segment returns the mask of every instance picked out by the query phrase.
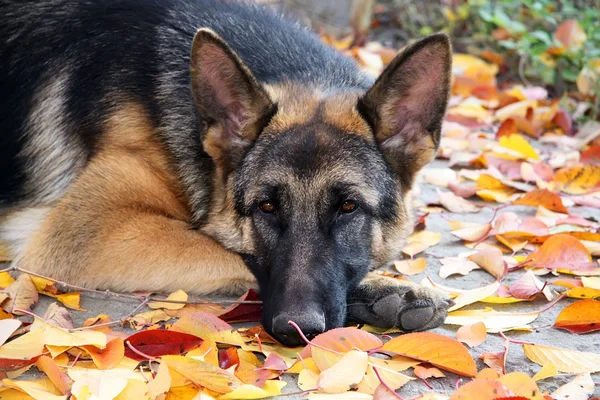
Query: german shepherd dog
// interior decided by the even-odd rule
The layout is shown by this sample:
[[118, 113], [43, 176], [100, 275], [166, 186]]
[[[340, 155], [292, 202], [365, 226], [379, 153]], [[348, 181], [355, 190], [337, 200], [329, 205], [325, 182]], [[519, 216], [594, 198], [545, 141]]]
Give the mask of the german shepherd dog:
[[396, 258], [413, 223], [409, 196], [416, 172], [434, 158], [449, 94], [451, 62], [449, 38], [439, 33], [422, 39], [399, 54], [374, 83], [353, 62], [322, 43], [316, 35], [269, 9], [238, 1], [200, 0], [0, 0], [0, 239], [10, 243], [16, 266], [78, 285], [120, 291], [170, 291], [182, 289], [191, 293], [238, 292], [257, 285], [264, 301], [263, 324], [274, 337], [291, 346], [301, 342], [288, 320], [294, 320], [309, 337], [350, 320], [411, 331], [432, 328], [442, 324], [451, 301], [433, 290], [370, 272]]

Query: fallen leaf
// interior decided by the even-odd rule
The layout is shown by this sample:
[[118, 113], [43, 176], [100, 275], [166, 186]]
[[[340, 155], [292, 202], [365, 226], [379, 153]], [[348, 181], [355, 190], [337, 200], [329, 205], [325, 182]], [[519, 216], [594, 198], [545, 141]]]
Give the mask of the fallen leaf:
[[153, 379], [148, 383], [148, 395], [151, 399], [155, 399], [159, 396], [169, 391], [170, 386], [171, 388], [172, 381], [168, 366], [166, 363], [160, 362], [157, 372]]
[[545, 400], [535, 381], [530, 376], [523, 372], [512, 372], [510, 373], [499, 377], [497, 381], [501, 383], [512, 392], [512, 396], [516, 397], [520, 396], [528, 400]]
[[230, 325], [213, 315], [206, 313], [199, 312], [186, 315], [178, 320], [173, 326], [181, 330], [206, 340], [210, 340], [219, 343], [223, 343], [243, 347], [245, 343], [240, 334], [236, 331]]
[[[159, 301], [153, 302], [148, 303], [148, 307], [154, 309], [162, 309], [177, 310], [182, 308], [186, 305], [183, 303], [178, 303], [164, 302]], [[182, 301], [184, 302], [188, 300], [188, 294], [182, 290], [179, 290], [170, 294], [165, 300], [178, 301]]]
[[457, 330], [456, 336], [457, 340], [468, 345], [470, 348], [476, 347], [482, 344], [486, 340], [487, 336], [487, 332], [485, 324], [483, 322], [479, 322], [472, 325], [468, 325], [462, 326]]
[[476, 213], [480, 211], [480, 207], [469, 201], [463, 198], [458, 196], [451, 192], [446, 192], [436, 189], [440, 200], [440, 204], [449, 211], [455, 213]]
[[557, 375], [559, 372], [555, 365], [551, 363], [548, 363], [543, 365], [541, 369], [534, 375], [532, 379], [536, 381], [548, 378]]
[[476, 242], [482, 239], [488, 235], [492, 228], [492, 224], [486, 223], [488, 224], [474, 224], [471, 226], [466, 226], [459, 229], [452, 230], [450, 233], [457, 237], [467, 241]]
[[62, 395], [66, 395], [70, 392], [70, 388], [73, 382], [71, 380], [68, 375], [61, 371], [55, 361], [50, 358], [46, 356], [41, 356], [36, 362], [36, 366], [41, 372], [45, 373], [55, 386]]
[[500, 374], [505, 374], [505, 366], [506, 354], [505, 350], [500, 352], [494, 352], [482, 353], [478, 358], [485, 362], [483, 363], [495, 371]]
[[74, 325], [70, 315], [67, 309], [60, 307], [57, 303], [53, 303], [48, 306], [48, 308], [42, 318], [46, 322], [60, 328], [69, 329], [73, 329]]
[[591, 288], [586, 288], [577, 287], [570, 289], [563, 293], [567, 297], [579, 299], [594, 299], [600, 297], [600, 290]]
[[584, 164], [573, 167], [561, 169], [557, 171], [552, 182], [557, 183], [563, 192], [574, 195], [585, 194], [598, 189], [600, 182], [600, 166], [589, 164]]
[[128, 319], [132, 328], [138, 330], [142, 329], [143, 327], [158, 323], [159, 322], [167, 321], [172, 318], [162, 309], [155, 310], [138, 314]]
[[548, 238], [536, 252], [530, 254], [526, 260], [529, 266], [534, 266], [538, 268], [557, 269], [565, 269], [577, 271], [593, 269], [595, 265], [592, 260], [590, 253], [580, 241], [569, 235], [559, 234]]
[[466, 310], [460, 310], [449, 313], [445, 320], [445, 324], [456, 325], [470, 325], [479, 322], [483, 322], [488, 332], [493, 333], [517, 329], [521, 329], [537, 319], [541, 312], [540, 311], [525, 313], [519, 313], [499, 312], [487, 307], [486, 309]]
[[260, 301], [260, 297], [256, 291], [250, 288], [247, 292], [238, 299], [239, 304], [233, 304], [222, 312], [219, 316], [219, 318], [228, 323], [241, 322], [260, 322], [263, 308], [262, 304], [241, 304], [241, 302], [248, 301]]
[[363, 351], [352, 350], [347, 353], [335, 364], [329, 368], [321, 372], [318, 378], [317, 387], [326, 393], [340, 393], [345, 392], [358, 385], [363, 378], [366, 372], [368, 364], [368, 357], [367, 353]]
[[439, 243], [441, 239], [441, 233], [423, 230], [418, 232], [414, 233], [407, 238], [407, 245], [402, 250], [402, 252], [412, 257], [417, 254], [424, 251], [433, 246]]
[[465, 291], [458, 296], [454, 300], [455, 304], [447, 310], [450, 312], [457, 310], [468, 305], [472, 304], [492, 295], [497, 291], [500, 286], [500, 282], [497, 281], [489, 285]]
[[533, 206], [536, 207], [541, 205], [542, 206], [549, 210], [561, 213], [568, 214], [568, 210], [563, 204], [561, 198], [557, 194], [553, 193], [546, 189], [538, 189], [527, 193], [522, 197], [514, 201], [513, 200], [513, 204]]
[[439, 270], [439, 276], [445, 279], [450, 276], [455, 274], [466, 275], [473, 270], [480, 269], [478, 265], [472, 261], [467, 260], [459, 257], [447, 257], [439, 260], [442, 265]]
[[[15, 280], [8, 272], [1, 272], [0, 275], [0, 288], [4, 289], [5, 288], [9, 286], [16, 281]], [[0, 242], [0, 260], [2, 257], [2, 246]]]
[[379, 338], [372, 334], [362, 330], [354, 328], [336, 328], [316, 336], [311, 342], [317, 346], [306, 346], [301, 354], [301, 358], [312, 357], [319, 370], [323, 371], [337, 363], [342, 356], [329, 351], [324, 350], [318, 347], [322, 347], [340, 353], [344, 353], [355, 349], [363, 351], [368, 351], [382, 346], [383, 344]]
[[169, 368], [177, 372], [185, 377], [195, 384], [219, 393], [229, 393], [242, 385], [241, 381], [231, 373], [200, 360], [182, 356], [174, 355], [162, 356], [162, 362], [165, 362]]
[[413, 373], [419, 378], [425, 380], [429, 378], [441, 378], [446, 376], [445, 374], [438, 369], [433, 367], [429, 368], [424, 367], [420, 365], [414, 368]]
[[551, 394], [551, 398], [555, 400], [589, 400], [595, 389], [595, 385], [589, 373], [583, 373], [578, 375], [570, 382], [558, 388]]
[[511, 295], [518, 299], [523, 299], [527, 300], [533, 298], [544, 290], [546, 286], [540, 279], [536, 277], [531, 270], [527, 271], [516, 280], [511, 285], [509, 289]]
[[415, 258], [417, 259], [400, 260], [394, 261], [394, 266], [397, 271], [404, 275], [412, 276], [421, 273], [425, 270], [426, 264], [426, 260], [423, 258]]
[[504, 397], [509, 398], [513, 393], [500, 382], [486, 379], [478, 379], [467, 383], [458, 388], [450, 398], [450, 400], [471, 400], [494, 399], [500, 399]]
[[80, 304], [81, 298], [80, 299], [81, 293], [77, 292], [67, 292], [69, 293], [64, 293], [54, 296], [56, 299], [68, 308], [80, 311], [87, 311], [86, 309], [82, 308]]
[[110, 326], [105, 326], [95, 327], [95, 325], [99, 325], [111, 322], [111, 320], [109, 316], [105, 314], [100, 314], [95, 317], [89, 318], [83, 323], [83, 327], [90, 327], [90, 329], [102, 332], [110, 332], [111, 330]]
[[3, 320], [0, 320], [0, 345], [1, 347], [21, 325], [22, 323], [21, 321], [14, 319], [7, 319]]
[[437, 367], [464, 376], [473, 377], [476, 373], [476, 366], [474, 361], [464, 346], [455, 340], [432, 332], [419, 332], [406, 334], [392, 339], [382, 346], [381, 350], [408, 357], [432, 364]]
[[[528, 159], [539, 160], [539, 156], [533, 147], [521, 135], [517, 134], [512, 134], [514, 135], [499, 137], [499, 145], [505, 148], [512, 150], [517, 153], [521, 155], [523, 158]], [[495, 116], [498, 117], [498, 113], [502, 111], [499, 109]]]
[[558, 316], [553, 327], [564, 329], [577, 334], [593, 332], [594, 331], [600, 330], [600, 301], [592, 300], [580, 300], [564, 308]]
[[[391, 389], [396, 390], [404, 385], [408, 382], [415, 379], [399, 372], [416, 365], [420, 362], [405, 357], [397, 356], [391, 359], [381, 359], [370, 356], [368, 368], [363, 380], [358, 384], [357, 391], [369, 394], [374, 394], [381, 381], [385, 382]], [[379, 378], [375, 372], [374, 368], [376, 368], [379, 375]]]
[[506, 262], [504, 261], [502, 252], [498, 248], [489, 247], [478, 251], [468, 257], [468, 260], [475, 262], [480, 267], [498, 279], [502, 278], [508, 273]]
[[560, 372], [579, 374], [580, 373], [591, 373], [600, 371], [600, 354], [565, 349], [537, 344], [524, 344], [523, 347], [525, 354], [530, 360], [542, 366], [549, 363], [553, 363]]
[[31, 311], [33, 307], [38, 301], [39, 297], [35, 286], [29, 276], [25, 274], [21, 274], [16, 281], [2, 291], [4, 293], [10, 297], [2, 303], [2, 308], [8, 312], [19, 315], [23, 315], [23, 313], [15, 310]]
[[[166, 355], [179, 355], [187, 352], [199, 346], [204, 340], [194, 335], [186, 333], [169, 330], [148, 330], [133, 334], [125, 340], [137, 350], [147, 355], [154, 357], [158, 357]], [[125, 349], [125, 356], [138, 361], [143, 361], [145, 358], [135, 353], [127, 346]]]
[[[260, 388], [253, 385], [245, 384], [242, 385], [231, 392], [219, 397], [219, 400], [255, 399], [270, 398], [278, 396], [282, 394], [281, 391], [287, 383], [283, 381], [271, 380], [265, 382], [264, 387]], [[202, 396], [200, 400], [204, 399]]]
[[576, 19], [568, 19], [560, 23], [555, 32], [554, 36], [563, 46], [569, 49], [576, 49], [582, 46], [587, 39], [587, 37], [584, 30], [581, 26]]
[[3, 379], [2, 383], [7, 387], [16, 389], [28, 395], [37, 400], [66, 400], [67, 396], [60, 393], [49, 379], [42, 379], [31, 381]]

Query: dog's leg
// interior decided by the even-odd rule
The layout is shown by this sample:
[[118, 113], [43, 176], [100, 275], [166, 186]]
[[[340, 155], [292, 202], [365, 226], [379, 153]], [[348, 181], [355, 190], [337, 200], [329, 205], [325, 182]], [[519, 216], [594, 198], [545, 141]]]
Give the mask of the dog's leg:
[[417, 331], [435, 328], [442, 324], [447, 314], [447, 310], [454, 303], [441, 292], [411, 282], [398, 280], [393, 278], [379, 275], [375, 273], [368, 273], [361, 283], [348, 297], [348, 315], [350, 319], [380, 327], [389, 328], [396, 327], [408, 331]]

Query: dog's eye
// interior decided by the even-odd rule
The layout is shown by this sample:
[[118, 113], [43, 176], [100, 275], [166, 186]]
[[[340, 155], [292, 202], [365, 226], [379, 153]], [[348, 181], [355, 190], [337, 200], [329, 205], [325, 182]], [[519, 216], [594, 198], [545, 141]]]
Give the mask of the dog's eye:
[[352, 200], [347, 200], [342, 203], [342, 204], [340, 208], [341, 212], [346, 213], [351, 213], [355, 211], [358, 207], [358, 203], [356, 201]]
[[275, 207], [274, 203], [273, 203], [269, 201], [262, 201], [259, 205], [260, 210], [265, 213], [272, 213], [276, 211], [276, 207]]

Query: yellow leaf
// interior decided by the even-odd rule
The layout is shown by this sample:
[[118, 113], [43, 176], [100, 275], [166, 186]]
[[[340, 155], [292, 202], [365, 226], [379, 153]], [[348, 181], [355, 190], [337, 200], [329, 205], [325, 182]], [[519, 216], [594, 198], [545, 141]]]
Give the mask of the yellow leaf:
[[135, 379], [128, 379], [125, 387], [113, 400], [129, 400], [133, 399], [140, 400], [146, 400], [150, 398], [146, 394], [148, 391], [148, 387], [146, 383], [142, 381]]
[[219, 400], [250, 399], [259, 399], [281, 395], [281, 389], [286, 386], [287, 383], [283, 381], [271, 380], [267, 380], [262, 388], [259, 388], [253, 385], [245, 384], [231, 392], [219, 397]]
[[67, 373], [74, 382], [70, 392], [78, 399], [113, 399], [119, 395], [128, 385], [129, 378], [144, 381], [139, 372], [135, 372], [123, 369], [104, 370], [100, 370], [81, 368], [68, 368]]
[[559, 371], [567, 373], [590, 373], [600, 371], [600, 354], [565, 349], [536, 344], [524, 344], [523, 347], [525, 354], [530, 360], [543, 366], [544, 365], [550, 363], [554, 364]]
[[314, 372], [318, 375], [320, 371], [319, 370], [314, 361], [312, 357], [308, 357], [303, 359], [303, 361], [298, 361], [291, 367], [287, 370], [284, 372], [289, 373], [294, 373], [298, 374], [299, 373], [304, 369], [308, 369]]
[[527, 325], [535, 320], [539, 316], [540, 312], [522, 313], [518, 314], [514, 313], [497, 312], [490, 308], [485, 309], [471, 310], [462, 310], [449, 313], [445, 321], [446, 324], [455, 325], [470, 325], [480, 321], [485, 324], [487, 332], [494, 333], [517, 329], [529, 329]]
[[0, 358], [16, 359], [27, 360], [39, 355], [42, 353], [44, 347], [43, 332], [39, 331], [31, 331], [5, 344], [0, 347]]
[[196, 385], [202, 386], [210, 390], [220, 393], [228, 393], [242, 385], [241, 381], [231, 373], [203, 361], [186, 357], [169, 355], [161, 357], [164, 362], [173, 370], [184, 376]]
[[317, 388], [317, 384], [319, 377], [320, 373], [309, 369], [303, 369], [298, 376], [298, 387], [302, 390], [311, 390]]
[[[148, 303], [148, 307], [154, 309], [162, 309], [175, 310], [183, 308], [187, 304], [181, 303], [177, 303], [163, 302], [160, 301], [156, 302], [152, 302]], [[170, 294], [165, 300], [180, 301], [187, 301], [188, 297], [187, 293], [182, 290], [179, 290]]]
[[3, 272], [1, 273], [0, 274], [0, 288], [5, 288], [9, 286], [16, 281], [15, 280], [8, 272]]
[[526, 301], [529, 301], [525, 299], [520, 299], [512, 297], [511, 297], [489, 296], [479, 301], [483, 303], [498, 304], [508, 304]]
[[592, 288], [579, 287], [575, 287], [566, 291], [564, 294], [570, 298], [585, 299], [594, 299], [600, 297], [600, 290]]
[[600, 184], [600, 165], [584, 164], [568, 168], [564, 168], [557, 171], [553, 179], [553, 182], [557, 182], [560, 186], [560, 190], [571, 195], [584, 194], [596, 190]]
[[394, 266], [398, 272], [404, 275], [415, 275], [421, 273], [425, 270], [426, 264], [426, 260], [423, 258], [418, 258], [414, 259], [394, 261]]
[[[496, 121], [503, 121], [511, 117], [526, 117], [528, 108], [533, 108], [534, 110], [537, 106], [537, 100], [522, 100], [505, 106], [497, 110], [494, 116]], [[503, 145], [501, 140], [507, 136], [502, 136], [500, 139], [500, 145], [504, 147], [511, 148]], [[513, 149], [517, 151], [519, 150]]]
[[552, 363], [548, 363], [543, 365], [541, 369], [532, 377], [536, 381], [548, 378], [557, 375], [559, 372], [556, 366]]
[[496, 293], [500, 286], [500, 282], [497, 281], [489, 285], [465, 291], [458, 296], [454, 299], [455, 305], [449, 308], [449, 311], [454, 311], [459, 309], [465, 306], [472, 304], [490, 296]]
[[525, 158], [539, 160], [539, 156], [534, 148], [521, 135], [517, 134], [513, 134], [508, 136], [502, 136], [499, 140], [500, 146], [507, 148], [516, 152], [520, 154]]
[[476, 195], [485, 201], [503, 203], [507, 203], [513, 201], [517, 194], [518, 190], [510, 187], [503, 187], [505, 188], [493, 189], [481, 189], [476, 191]]
[[106, 346], [107, 342], [105, 333], [90, 330], [86, 331], [80, 331], [68, 332], [67, 330], [52, 326], [36, 318], [30, 328], [30, 332], [41, 331], [43, 335], [43, 340], [46, 345], [77, 347], [78, 346], [90, 345], [102, 348]]
[[307, 397], [308, 400], [372, 400], [373, 396], [368, 394], [357, 392], [344, 392], [346, 393], [335, 394], [310, 393]]
[[131, 318], [129, 320], [131, 327], [137, 330], [141, 329], [145, 326], [153, 324], [160, 322], [167, 321], [172, 318], [163, 310], [159, 309], [138, 314]]
[[[45, 378], [33, 381], [27, 381], [21, 380], [17, 381], [13, 381], [9, 379], [3, 379], [2, 382], [7, 386], [21, 391], [27, 394], [37, 400], [66, 400], [68, 396], [60, 394], [50, 379]], [[2, 394], [0, 392], [0, 398], [2, 398]]]
[[441, 233], [433, 232], [424, 230], [413, 234], [408, 237], [407, 241], [408, 245], [403, 248], [402, 252], [412, 257], [417, 254], [428, 249], [430, 247], [435, 245], [439, 243], [441, 239]]
[[56, 297], [56, 299], [68, 308], [80, 311], [88, 311], [80, 306], [80, 292], [67, 292], [69, 293], [59, 294]]
[[168, 367], [166, 363], [160, 363], [157, 373], [153, 380], [148, 383], [148, 395], [151, 399], [155, 399], [158, 396], [167, 392], [171, 386], [171, 382], [172, 382]]
[[506, 387], [511, 390], [512, 393], [517, 396], [521, 396], [531, 400], [544, 400], [544, 396], [543, 396], [534, 380], [525, 373], [521, 372], [513, 372], [500, 377], [497, 381], [501, 383]]
[[346, 392], [360, 383], [365, 375], [368, 364], [368, 354], [363, 351], [352, 350], [347, 353], [335, 364], [331, 367], [321, 372], [317, 382], [317, 386], [326, 393], [339, 393]]
[[418, 361], [403, 357], [395, 356], [399, 360], [392, 359], [386, 360], [378, 358], [369, 357], [369, 365], [363, 380], [359, 384], [357, 390], [359, 392], [370, 394], [374, 394], [375, 391], [380, 384], [380, 381], [374, 370], [376, 367], [382, 380], [391, 388], [395, 390], [401, 387], [414, 378], [408, 376], [399, 372], [408, 368], [417, 365]]

